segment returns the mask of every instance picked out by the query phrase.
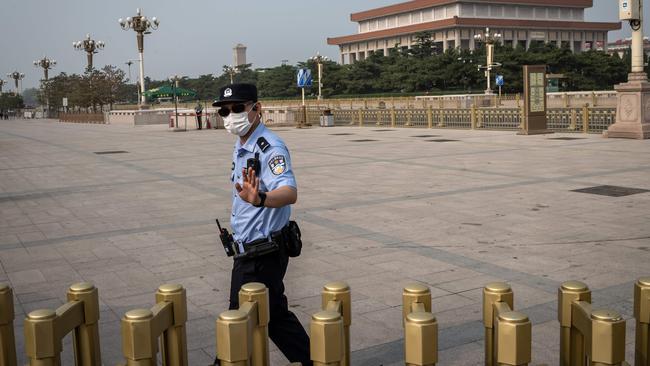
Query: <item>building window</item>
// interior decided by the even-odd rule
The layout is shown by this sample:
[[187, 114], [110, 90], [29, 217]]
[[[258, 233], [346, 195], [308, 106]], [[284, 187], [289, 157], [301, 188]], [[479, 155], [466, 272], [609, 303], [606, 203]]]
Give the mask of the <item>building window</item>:
[[559, 17], [559, 9], [557, 8], [548, 8], [547, 13], [548, 18], [551, 19], [558, 19]]
[[537, 19], [545, 19], [547, 18], [546, 9], [547, 8], [541, 7], [535, 7], [534, 10], [534, 18]]
[[516, 7], [514, 6], [506, 6], [505, 9], [505, 17], [510, 18], [516, 18]]
[[529, 19], [533, 17], [533, 12], [531, 7], [524, 6], [520, 6], [516, 8], [518, 9], [518, 17], [521, 18], [527, 18]]
[[404, 15], [400, 15], [398, 19], [398, 26], [405, 26], [411, 24], [409, 23], [410, 19], [410, 14], [402, 14]]
[[466, 17], [474, 17], [474, 6], [473, 4], [461, 3], [461, 16]]
[[503, 6], [499, 5], [491, 5], [490, 8], [490, 16], [495, 17], [502, 17], [503, 15]]
[[422, 18], [424, 22], [431, 21], [433, 18], [433, 9], [425, 9], [422, 14]]
[[479, 17], [487, 17], [489, 14], [489, 9], [488, 5], [482, 4], [476, 4], [475, 6], [476, 16]]

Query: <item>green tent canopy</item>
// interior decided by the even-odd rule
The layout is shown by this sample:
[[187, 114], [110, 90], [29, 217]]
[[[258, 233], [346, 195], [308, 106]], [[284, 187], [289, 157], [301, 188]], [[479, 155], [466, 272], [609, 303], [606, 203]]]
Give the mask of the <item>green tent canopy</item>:
[[196, 93], [192, 90], [181, 88], [174, 88], [171, 86], [166, 85], [158, 88], [151, 89], [144, 92], [144, 95], [149, 98], [163, 98], [172, 97], [175, 95], [179, 97], [196, 97]]

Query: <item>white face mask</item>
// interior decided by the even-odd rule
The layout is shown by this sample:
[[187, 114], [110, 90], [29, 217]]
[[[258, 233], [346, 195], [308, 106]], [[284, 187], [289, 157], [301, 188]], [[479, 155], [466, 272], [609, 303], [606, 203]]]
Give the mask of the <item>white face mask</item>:
[[231, 112], [228, 116], [223, 118], [224, 122], [224, 126], [227, 131], [232, 134], [241, 137], [246, 135], [250, 129], [253, 123], [249, 120], [248, 116], [249, 112], [245, 112], [239, 113], [233, 113]]

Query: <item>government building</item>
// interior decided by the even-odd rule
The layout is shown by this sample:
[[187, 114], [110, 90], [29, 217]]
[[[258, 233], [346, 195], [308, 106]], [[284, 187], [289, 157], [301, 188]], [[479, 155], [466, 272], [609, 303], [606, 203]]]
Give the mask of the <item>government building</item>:
[[485, 32], [488, 26], [491, 33], [498, 33], [502, 35], [500, 42], [507, 46], [529, 48], [532, 43], [541, 42], [570, 47], [574, 52], [597, 48], [597, 44], [608, 45], [608, 31], [621, 29], [621, 22], [589, 22], [584, 19], [585, 9], [593, 7], [593, 0], [415, 0], [351, 14], [351, 21], [358, 23], [358, 34], [328, 38], [328, 44], [338, 46], [340, 51], [340, 63], [347, 64], [362, 60], [374, 53], [385, 55], [395, 46], [409, 48], [414, 41], [414, 35], [425, 31], [430, 32], [439, 52], [458, 47], [473, 50], [477, 45], [474, 36]]

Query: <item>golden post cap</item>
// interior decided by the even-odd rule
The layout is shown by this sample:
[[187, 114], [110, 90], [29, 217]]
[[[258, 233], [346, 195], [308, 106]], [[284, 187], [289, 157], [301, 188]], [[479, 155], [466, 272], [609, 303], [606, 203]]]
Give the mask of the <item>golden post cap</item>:
[[334, 293], [350, 291], [350, 289], [349, 285], [345, 282], [341, 281], [333, 281], [335, 282], [330, 282], [324, 285], [323, 290], [330, 292], [336, 292]]
[[153, 313], [148, 309], [135, 309], [129, 311], [124, 315], [125, 319], [132, 320], [144, 320], [149, 319], [153, 317]]
[[436, 322], [436, 318], [432, 313], [426, 312], [413, 312], [408, 314], [406, 318], [407, 322], [408, 322], [416, 324], [431, 324]]
[[315, 321], [328, 323], [332, 322], [336, 322], [340, 320], [341, 318], [341, 314], [337, 312], [331, 311], [322, 311], [312, 315], [312, 320]]
[[158, 291], [161, 293], [175, 293], [179, 292], [183, 290], [183, 286], [179, 284], [164, 284], [160, 286], [159, 285]]
[[506, 312], [500, 313], [498, 317], [500, 321], [502, 321], [512, 323], [525, 323], [529, 321], [529, 317], [524, 314], [520, 312], [514, 311], [509, 311], [511, 312]]
[[591, 313], [591, 317], [593, 320], [597, 320], [609, 322], [614, 322], [622, 320], [621, 316], [617, 311], [605, 309], [606, 310], [596, 310]]
[[264, 284], [256, 282], [252, 282], [250, 283], [245, 284], [241, 287], [241, 291], [248, 293], [261, 293], [265, 291], [266, 291], [266, 287]]
[[46, 309], [41, 309], [30, 312], [27, 317], [30, 320], [43, 320], [52, 319], [56, 317], [56, 312], [52, 310]]
[[566, 291], [575, 292], [582, 292], [587, 291], [589, 290], [588, 286], [584, 283], [579, 281], [571, 280], [563, 283], [562, 282], [561, 289], [562, 289]]
[[247, 313], [243, 311], [237, 310], [229, 310], [224, 312], [223, 312], [219, 315], [219, 319], [223, 321], [242, 321], [247, 319], [248, 317]]
[[72, 285], [69, 287], [69, 291], [73, 292], [78, 293], [88, 292], [94, 290], [95, 288], [94, 284], [89, 282], [79, 282], [81, 283], [76, 283]]
[[423, 295], [424, 294], [430, 293], [430, 289], [426, 286], [419, 283], [411, 283], [406, 285], [403, 289], [404, 293], [413, 294]]
[[[643, 278], [639, 278], [637, 282], [640, 286], [645, 287], [650, 287], [650, 277], [641, 277]], [[0, 291], [1, 289], [1, 284], [0, 286]]]
[[484, 289], [489, 292], [496, 293], [504, 293], [511, 292], [511, 286], [508, 284], [504, 282], [493, 282], [487, 284]]

